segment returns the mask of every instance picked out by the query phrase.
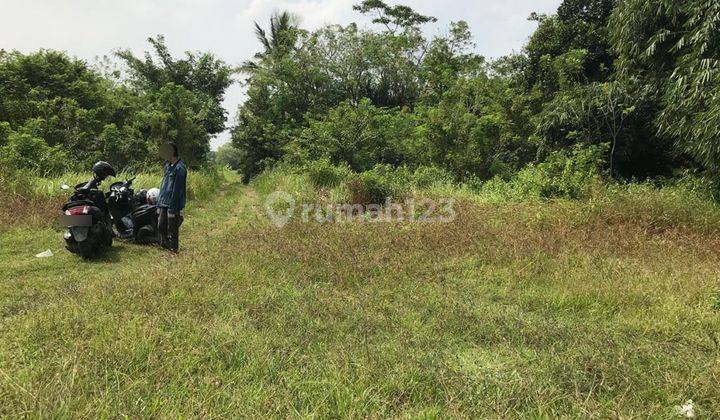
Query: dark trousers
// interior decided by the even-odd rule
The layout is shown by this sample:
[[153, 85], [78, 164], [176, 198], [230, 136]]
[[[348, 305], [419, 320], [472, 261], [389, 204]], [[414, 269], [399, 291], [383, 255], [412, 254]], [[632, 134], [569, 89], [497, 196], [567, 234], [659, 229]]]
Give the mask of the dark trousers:
[[161, 207], [158, 219], [158, 228], [160, 235], [160, 242], [163, 247], [177, 252], [179, 248], [179, 228], [184, 219], [180, 214], [177, 214], [173, 217], [169, 217], [168, 212], [168, 208]]

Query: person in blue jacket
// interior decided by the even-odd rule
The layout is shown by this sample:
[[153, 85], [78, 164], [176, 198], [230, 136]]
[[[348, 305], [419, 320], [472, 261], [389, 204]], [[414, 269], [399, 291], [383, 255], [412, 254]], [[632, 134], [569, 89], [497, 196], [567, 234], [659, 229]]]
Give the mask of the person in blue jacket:
[[161, 155], [166, 161], [164, 168], [164, 173], [158, 198], [158, 209], [159, 213], [158, 224], [158, 229], [160, 233], [161, 246], [174, 252], [178, 252], [179, 246], [179, 228], [183, 221], [183, 210], [185, 205], [186, 195], [186, 186], [187, 170], [185, 165], [179, 156], [177, 145], [172, 142], [168, 142], [160, 148]]

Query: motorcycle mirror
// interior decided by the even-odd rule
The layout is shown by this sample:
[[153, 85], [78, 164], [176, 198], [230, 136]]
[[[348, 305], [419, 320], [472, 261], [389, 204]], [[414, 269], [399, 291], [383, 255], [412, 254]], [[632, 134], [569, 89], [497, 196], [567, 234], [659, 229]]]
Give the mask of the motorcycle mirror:
[[59, 187], [63, 190], [68, 190], [70, 188], [67, 184], [63, 184]]

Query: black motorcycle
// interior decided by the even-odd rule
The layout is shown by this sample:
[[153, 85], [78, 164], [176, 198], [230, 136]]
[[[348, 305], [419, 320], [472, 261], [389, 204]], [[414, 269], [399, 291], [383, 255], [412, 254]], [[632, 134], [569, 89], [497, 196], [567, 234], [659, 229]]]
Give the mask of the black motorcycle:
[[107, 177], [116, 175], [114, 168], [106, 162], [100, 161], [92, 166], [93, 177], [90, 181], [76, 185], [73, 193], [68, 202], [62, 207], [63, 213], [63, 221], [67, 229], [64, 235], [67, 250], [88, 259], [94, 257], [112, 245], [113, 236], [111, 215], [108, 210], [105, 194], [98, 187]]
[[148, 202], [146, 190], [142, 190], [135, 195], [132, 185], [135, 177], [126, 181], [112, 183], [107, 197], [108, 205], [117, 236], [122, 239], [131, 239], [138, 243], [146, 244], [158, 242], [157, 218], [157, 206]]

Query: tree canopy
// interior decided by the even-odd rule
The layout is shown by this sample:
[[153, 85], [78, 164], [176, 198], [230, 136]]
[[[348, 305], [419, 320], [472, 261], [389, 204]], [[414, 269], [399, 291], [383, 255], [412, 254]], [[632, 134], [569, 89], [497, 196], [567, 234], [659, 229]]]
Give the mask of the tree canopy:
[[[363, 0], [352, 9], [371, 18], [370, 27], [330, 24], [312, 31], [301, 28], [301, 18], [282, 10], [271, 15], [267, 23], [256, 22], [250, 31], [258, 41], [258, 53], [237, 67], [247, 96], [236, 112], [231, 131], [232, 144], [218, 152], [217, 159], [242, 171], [247, 179], [278, 163], [304, 165], [319, 161], [362, 172], [379, 165], [414, 168], [436, 167], [460, 180], [485, 180], [512, 175], [528, 165], [564, 156], [605, 153], [597, 162], [607, 176], [628, 180], [670, 176], [677, 171], [690, 169], [716, 177], [720, 163], [720, 31], [720, 4], [710, 0], [563, 0], [555, 14], [529, 16], [538, 26], [521, 51], [489, 62], [477, 53], [469, 25], [463, 21], [442, 23], [445, 31], [423, 31], [423, 27], [438, 20], [406, 5], [376, 0]], [[140, 57], [122, 49], [112, 56], [124, 69], [114, 75], [58, 51], [43, 50], [30, 54], [0, 51], [0, 157], [5, 164], [49, 172], [85, 165], [101, 157], [124, 167], [153, 161], [158, 143], [171, 139], [179, 144], [182, 156], [194, 167], [209, 161], [209, 139], [226, 129], [227, 116], [221, 102], [236, 70], [209, 52], [189, 52], [173, 57], [161, 34], [148, 39], [150, 50]]]

